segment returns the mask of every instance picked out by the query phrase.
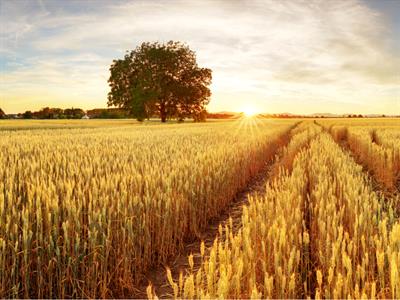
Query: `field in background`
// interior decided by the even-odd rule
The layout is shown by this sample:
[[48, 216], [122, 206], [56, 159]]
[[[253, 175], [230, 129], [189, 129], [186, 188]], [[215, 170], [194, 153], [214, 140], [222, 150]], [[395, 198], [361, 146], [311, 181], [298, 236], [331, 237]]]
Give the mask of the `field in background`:
[[[275, 172], [265, 178], [265, 191], [249, 194], [249, 204], [243, 207], [239, 231], [233, 230], [232, 225], [221, 226], [211, 247], [198, 243], [198, 255], [189, 255], [186, 269], [177, 277], [168, 271], [165, 279], [170, 285], [171, 296], [189, 298], [305, 298], [309, 297], [340, 298], [400, 298], [400, 202], [399, 198], [400, 162], [400, 121], [396, 119], [356, 119], [276, 120], [245, 118], [239, 120], [201, 123], [154, 125], [150, 122], [141, 125], [131, 120], [23, 121], [0, 121], [0, 251], [0, 298], [81, 298], [132, 297], [145, 281], [147, 272], [168, 262], [205, 229], [209, 220], [219, 215], [266, 164], [274, 164]], [[152, 298], [161, 288], [153, 284], [148, 287], [147, 295]]]

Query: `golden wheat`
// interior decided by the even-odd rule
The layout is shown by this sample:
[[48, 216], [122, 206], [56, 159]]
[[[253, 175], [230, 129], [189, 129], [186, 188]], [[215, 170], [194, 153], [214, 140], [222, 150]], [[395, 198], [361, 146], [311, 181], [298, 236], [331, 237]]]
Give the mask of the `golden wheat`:
[[347, 142], [349, 147], [355, 155], [358, 160], [369, 170], [377, 181], [390, 191], [396, 190], [400, 177], [400, 121], [394, 119], [384, 123], [378, 120], [366, 122], [358, 121], [354, 123], [350, 122], [336, 121], [325, 121], [321, 123], [328, 128], [335, 140], [339, 142], [343, 141]]
[[204, 227], [208, 220], [219, 212], [274, 153], [279, 138], [287, 132], [294, 122], [260, 121], [256, 128], [245, 121], [160, 126], [107, 126], [92, 128], [46, 129], [40, 128], [12, 131], [2, 128], [0, 143], [0, 268], [0, 298], [20, 297], [47, 298], [96, 298], [130, 296], [148, 268], [162, 262], [179, 250], [185, 238], [196, 235]]
[[[291, 154], [296, 152], [291, 174], [284, 170], [275, 180], [268, 184], [263, 195], [249, 195], [249, 206], [243, 208], [242, 229], [236, 234], [232, 234], [232, 229], [228, 226], [219, 234], [210, 250], [208, 256], [204, 256], [199, 271], [190, 271], [181, 284], [177, 285], [170, 279], [171, 283], [176, 285], [175, 297], [194, 298], [345, 298], [400, 298], [400, 223], [393, 212], [373, 190], [369, 181], [361, 166], [356, 163], [351, 156], [340, 148], [329, 135], [316, 129], [316, 125], [307, 124], [309, 130], [299, 127], [294, 132], [298, 131], [287, 148], [292, 149]], [[298, 145], [300, 136], [310, 146], [305, 148]], [[190, 289], [190, 294], [182, 288], [187, 284]]]
[[[292, 129], [296, 121], [247, 120], [174, 125], [139, 125], [130, 121], [25, 122], [7, 121], [0, 125], [0, 298], [87, 298], [132, 297], [149, 268], [165, 263], [183, 247], [187, 238], [193, 238], [202, 232], [210, 219], [218, 215], [258, 171], [271, 161], [289, 131], [291, 138], [275, 165], [277, 171], [265, 183], [265, 192], [249, 194], [249, 204], [243, 207], [240, 231], [233, 231], [233, 220], [220, 227], [213, 245], [207, 250], [204, 243], [198, 244], [202, 263], [197, 266], [193, 255], [189, 255], [187, 272], [175, 278], [167, 268], [167, 278], [174, 298], [400, 298], [400, 223], [394, 201], [378, 192], [383, 187], [394, 194], [398, 191], [400, 175], [400, 122], [396, 120], [344, 120], [336, 119], [304, 122]], [[149, 285], [146, 291], [148, 298], [156, 298], [153, 285]], [[369, 173], [380, 185], [370, 182]]]
[[[177, 284], [169, 279], [174, 289], [174, 296], [186, 298], [258, 298], [262, 297], [273, 298], [292, 298], [298, 296], [298, 292], [302, 287], [302, 276], [297, 272], [306, 259], [300, 255], [309, 245], [308, 234], [303, 223], [303, 195], [306, 190], [306, 183], [303, 179], [306, 175], [300, 165], [295, 161], [290, 177], [284, 169], [276, 180], [266, 186], [266, 191], [264, 195], [254, 195], [249, 198], [249, 205], [243, 208], [242, 229], [234, 235], [230, 226], [226, 226], [219, 234], [209, 252], [208, 257], [204, 257], [204, 250], [202, 250], [203, 262], [198, 271], [189, 273], [182, 284]], [[316, 126], [311, 127], [307, 125], [293, 131], [294, 137], [283, 153], [293, 155], [301, 149], [317, 134], [322, 130]], [[190, 285], [190, 294], [180, 287]]]

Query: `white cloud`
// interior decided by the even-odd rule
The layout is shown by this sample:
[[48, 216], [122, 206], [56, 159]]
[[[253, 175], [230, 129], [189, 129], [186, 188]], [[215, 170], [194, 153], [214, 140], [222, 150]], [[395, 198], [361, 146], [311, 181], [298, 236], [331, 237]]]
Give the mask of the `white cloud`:
[[[41, 2], [37, 12], [29, 15], [23, 8], [14, 8], [7, 21], [4, 48], [14, 51], [16, 64], [21, 53], [27, 56], [22, 67], [15, 66], [2, 73], [1, 106], [13, 108], [18, 104], [8, 103], [8, 99], [28, 90], [37, 93], [46, 89], [52, 92], [52, 102], [47, 104], [57, 106], [57, 98], [64, 99], [68, 91], [80, 91], [79, 95], [91, 99], [90, 106], [106, 106], [108, 68], [112, 60], [122, 56], [125, 50], [132, 49], [143, 41], [181, 40], [186, 42], [197, 52], [199, 64], [212, 68], [214, 73], [213, 88], [214, 93], [210, 109], [234, 110], [241, 105], [239, 101], [252, 101], [261, 109], [282, 111], [307, 109], [311, 112], [320, 107], [332, 112], [355, 108], [358, 104], [363, 110], [380, 109], [376, 102], [384, 93], [386, 101], [398, 106], [400, 57], [388, 47], [390, 38], [383, 17], [359, 1], [344, 1], [169, 1], [97, 2], [99, 7], [78, 8], [79, 2], [68, 10], [61, 9], [65, 2]], [[76, 94], [67, 101], [83, 105], [84, 98], [79, 98]], [[19, 37], [19, 47], [11, 44], [16, 33]], [[299, 108], [301, 100], [308, 104]], [[237, 98], [232, 102], [227, 96]], [[21, 50], [21, 42], [27, 48]]]

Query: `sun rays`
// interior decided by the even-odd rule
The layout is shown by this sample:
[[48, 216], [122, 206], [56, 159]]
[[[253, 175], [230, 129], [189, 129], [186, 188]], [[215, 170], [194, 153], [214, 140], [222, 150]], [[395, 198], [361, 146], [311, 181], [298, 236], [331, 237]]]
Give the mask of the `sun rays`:
[[255, 116], [257, 113], [257, 112], [255, 108], [251, 106], [248, 106], [243, 109], [244, 116], [248, 118], [251, 117]]
[[235, 135], [237, 135], [244, 131], [247, 131], [249, 135], [255, 135], [255, 133], [259, 133], [260, 131], [260, 125], [263, 121], [261, 116], [260, 116], [255, 108], [249, 106], [244, 109], [240, 116], [237, 120], [232, 123], [232, 130], [236, 131], [235, 132]]

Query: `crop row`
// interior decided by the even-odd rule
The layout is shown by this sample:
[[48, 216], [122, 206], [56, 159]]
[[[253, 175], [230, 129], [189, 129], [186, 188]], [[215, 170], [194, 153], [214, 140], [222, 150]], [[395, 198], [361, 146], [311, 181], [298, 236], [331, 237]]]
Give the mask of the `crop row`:
[[390, 129], [383, 129], [371, 127], [360, 127], [338, 126], [334, 126], [329, 129], [336, 141], [345, 140], [351, 150], [355, 155], [358, 161], [367, 167], [367, 168], [381, 185], [390, 191], [394, 191], [400, 179], [400, 136], [398, 128]]
[[[305, 298], [309, 297], [322, 298], [400, 298], [400, 222], [394, 216], [392, 209], [387, 207], [373, 190], [369, 181], [361, 166], [356, 163], [350, 155], [342, 150], [326, 132], [314, 134], [309, 147], [298, 152], [293, 162], [292, 172], [283, 172], [272, 182], [268, 184], [264, 194], [249, 196], [249, 206], [243, 208], [242, 229], [233, 235], [229, 226], [221, 230], [208, 255], [203, 255], [201, 267], [197, 270], [192, 270], [176, 282], [169, 278], [176, 297], [193, 298]], [[148, 289], [149, 297], [153, 297], [151, 285]]]
[[274, 154], [280, 138], [293, 126], [293, 122], [278, 122], [265, 121], [258, 124], [217, 123], [192, 126], [192, 125], [145, 126], [138, 129], [130, 126], [118, 128], [2, 131], [0, 145], [0, 298], [70, 298], [129, 297], [150, 267], [166, 261], [169, 257], [177, 252], [187, 238], [191, 238], [200, 232], [210, 218], [218, 214], [247, 182]]
[[[275, 181], [266, 186], [266, 192], [262, 195], [254, 195], [249, 198], [249, 205], [243, 207], [242, 228], [235, 236], [230, 227], [221, 228], [220, 234], [209, 251], [209, 255], [205, 256], [202, 249], [203, 260], [199, 270], [192, 270], [189, 275], [174, 282], [170, 276], [169, 281], [173, 288], [175, 297], [192, 298], [246, 298], [251, 297], [294, 298], [301, 283], [297, 275], [302, 259], [300, 255], [303, 244], [303, 234], [304, 230], [303, 217], [303, 195], [306, 191], [305, 174], [295, 161], [291, 177], [283, 169]], [[286, 156], [294, 157], [299, 150], [305, 147], [312, 138], [321, 132], [321, 128], [315, 126], [311, 128], [302, 124], [293, 131], [292, 140], [284, 151], [283, 157], [286, 168], [291, 169], [293, 164]], [[152, 296], [151, 287], [148, 296]]]

